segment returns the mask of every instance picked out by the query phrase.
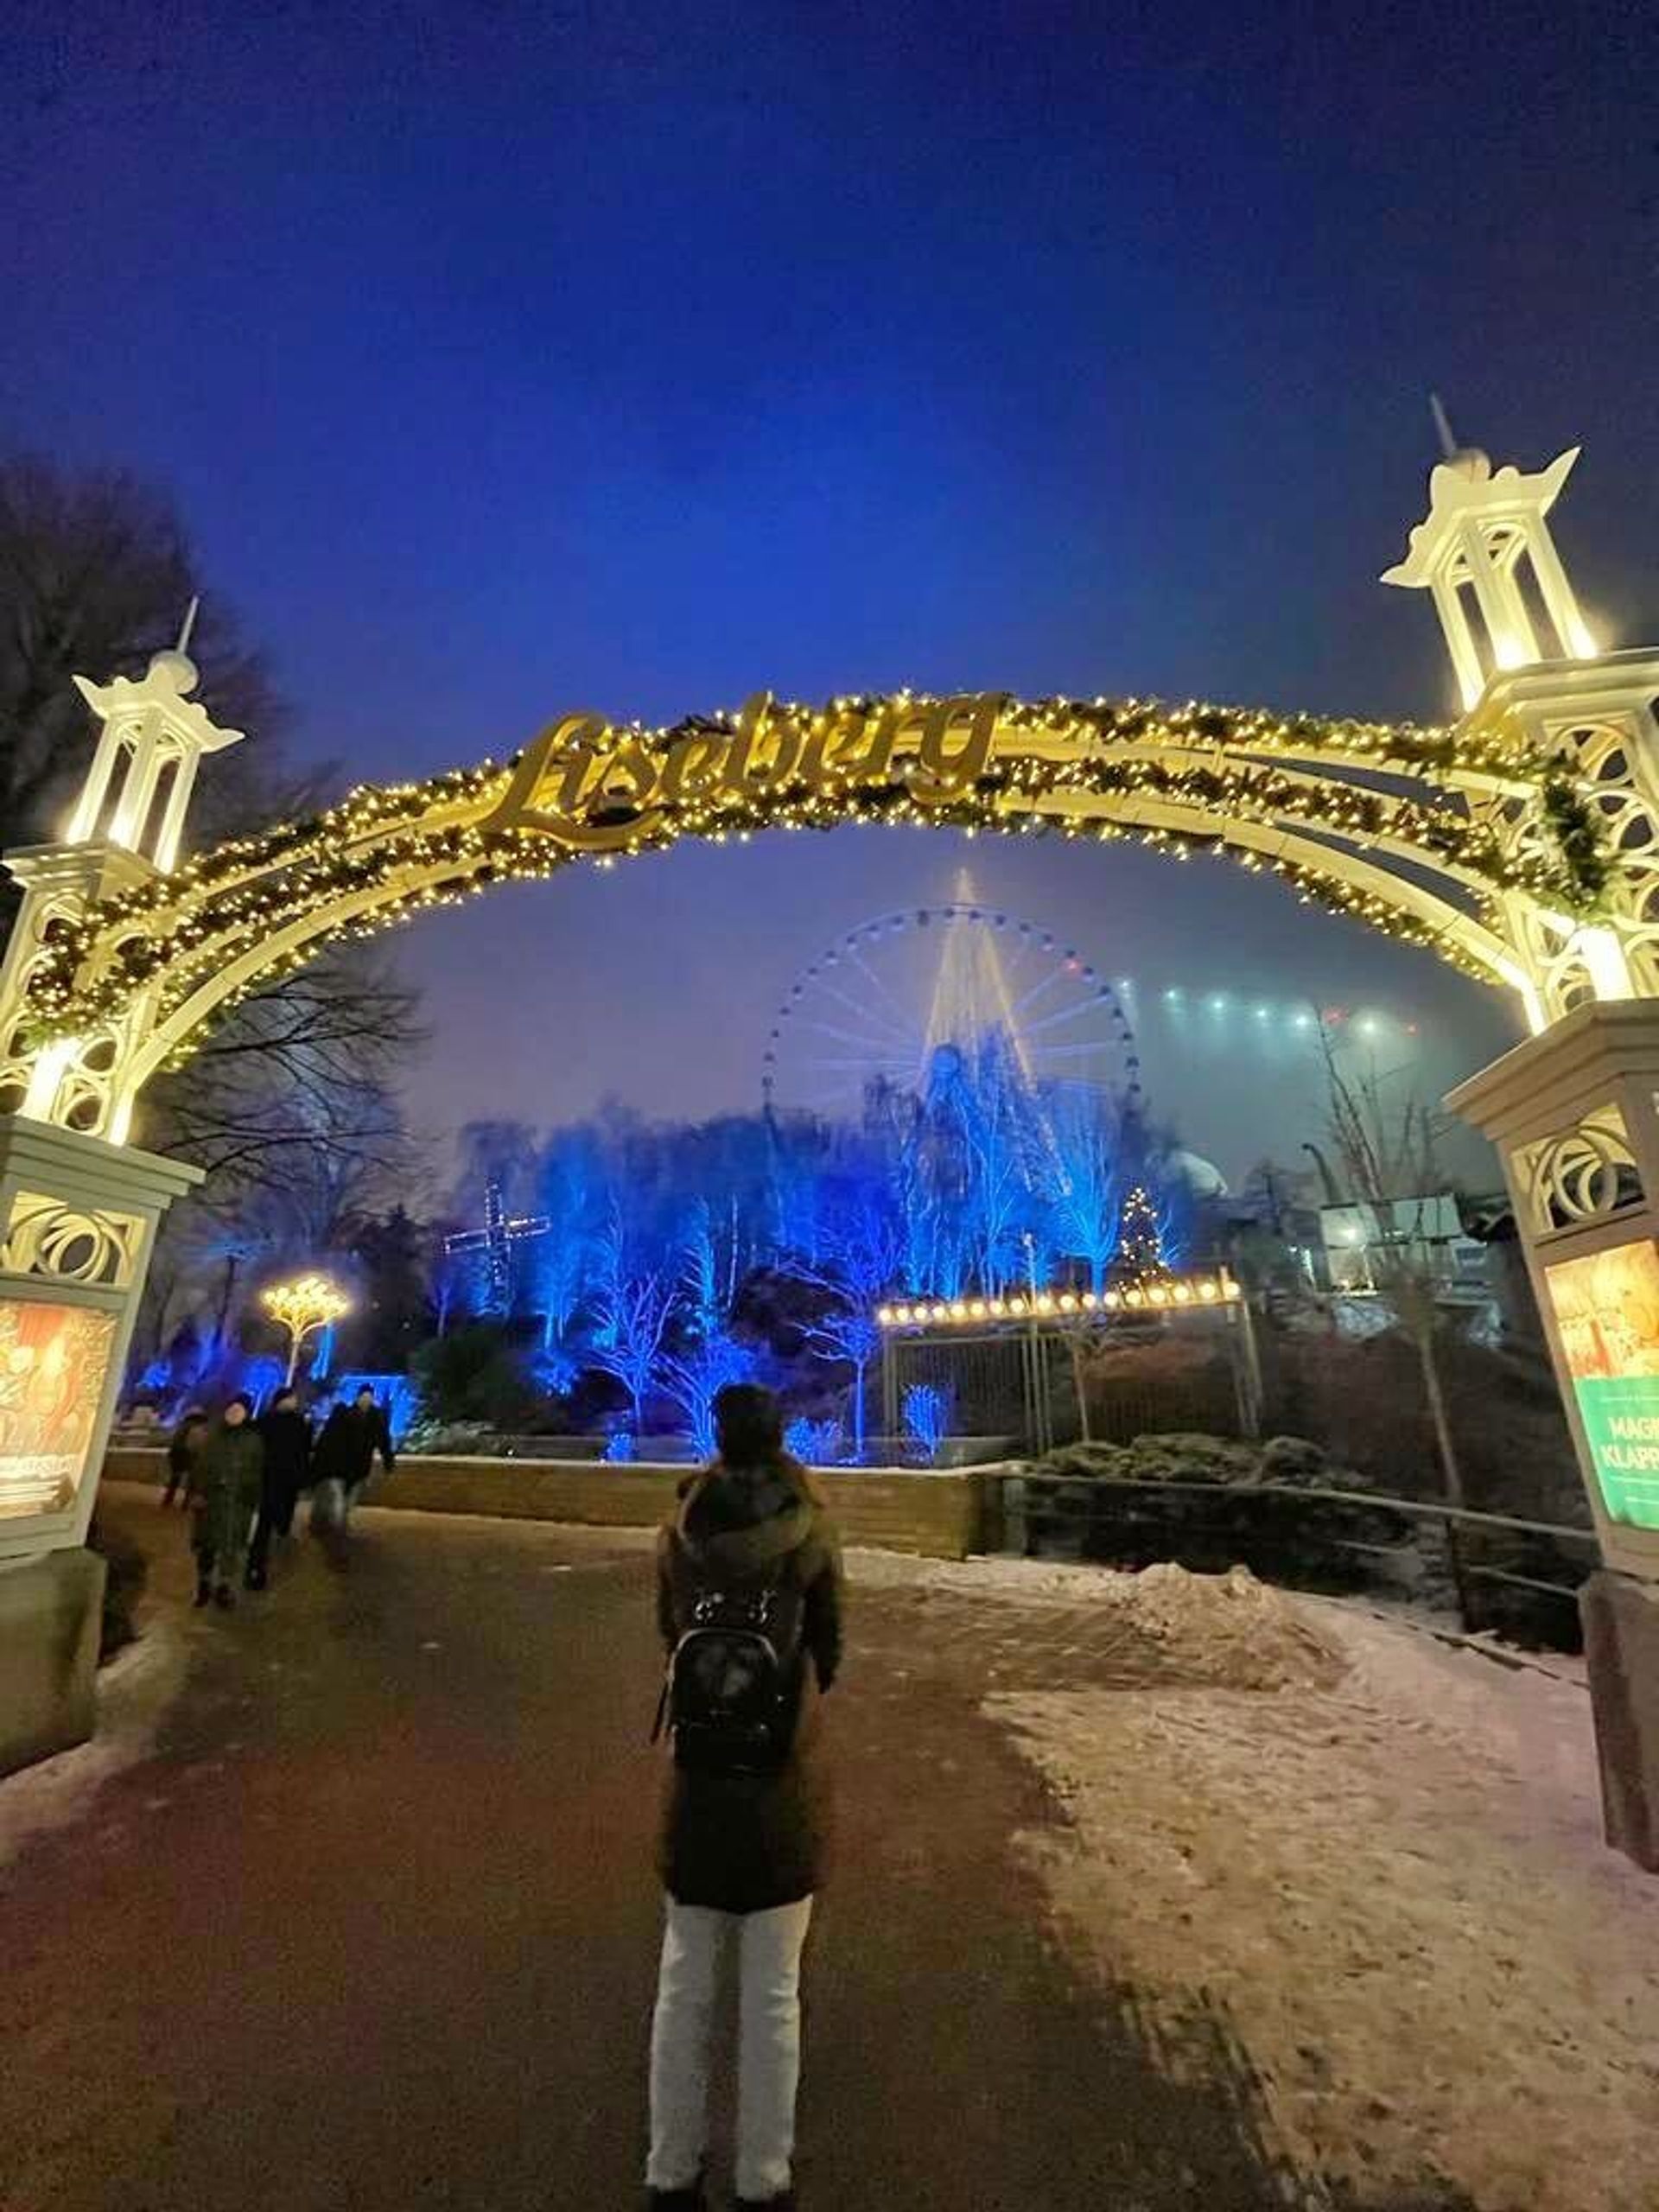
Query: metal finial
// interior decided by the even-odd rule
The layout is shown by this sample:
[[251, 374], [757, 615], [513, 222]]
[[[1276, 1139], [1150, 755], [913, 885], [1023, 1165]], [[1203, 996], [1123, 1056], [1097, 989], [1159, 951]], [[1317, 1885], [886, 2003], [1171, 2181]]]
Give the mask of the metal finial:
[[175, 652], [181, 655], [187, 654], [196, 620], [200, 604], [200, 595], [193, 594], [185, 613]]
[[1431, 392], [1429, 396], [1430, 409], [1444, 458], [1449, 461], [1455, 458], [1459, 449], [1443, 404], [1438, 393]]

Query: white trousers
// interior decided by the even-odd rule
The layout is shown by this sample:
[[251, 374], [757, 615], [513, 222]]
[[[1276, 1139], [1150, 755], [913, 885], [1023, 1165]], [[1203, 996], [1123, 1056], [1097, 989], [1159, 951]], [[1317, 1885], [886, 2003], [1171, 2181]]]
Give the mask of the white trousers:
[[723, 1942], [734, 1930], [741, 1951], [737, 2195], [762, 2202], [791, 2189], [801, 2038], [799, 1965], [813, 1905], [811, 1898], [773, 1910], [737, 1916], [668, 1901], [651, 2054], [651, 2146], [646, 2186], [661, 2191], [690, 2188], [702, 2167], [707, 2149], [709, 2056], [717, 1969]]

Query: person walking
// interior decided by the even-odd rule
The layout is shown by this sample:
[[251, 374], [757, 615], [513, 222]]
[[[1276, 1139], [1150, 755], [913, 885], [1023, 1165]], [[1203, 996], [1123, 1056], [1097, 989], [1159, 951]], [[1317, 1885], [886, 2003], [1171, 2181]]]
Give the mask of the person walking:
[[315, 1490], [312, 1516], [313, 1530], [336, 1525], [343, 1533], [358, 1494], [368, 1479], [377, 1452], [388, 1475], [395, 1468], [395, 1455], [385, 1413], [378, 1406], [372, 1389], [366, 1385], [359, 1388], [351, 1406], [337, 1406], [329, 1416], [316, 1443], [312, 1468]]
[[164, 1510], [171, 1507], [175, 1493], [179, 1495], [181, 1506], [188, 1510], [192, 1489], [192, 1470], [209, 1433], [209, 1421], [204, 1408], [194, 1405], [186, 1410], [168, 1446], [168, 1477], [162, 1500]]
[[310, 1423], [301, 1408], [297, 1389], [290, 1384], [281, 1389], [257, 1426], [264, 1450], [260, 1505], [248, 1560], [247, 1587], [262, 1591], [267, 1585], [270, 1547], [273, 1535], [286, 1537], [290, 1534], [298, 1496], [308, 1484], [313, 1440]]
[[226, 1611], [234, 1605], [233, 1586], [246, 1557], [251, 1523], [260, 1499], [264, 1446], [251, 1421], [251, 1405], [245, 1395], [232, 1397], [207, 1438], [193, 1470], [191, 1502], [197, 1514], [194, 1543], [198, 1567], [197, 1606], [204, 1606], [212, 1599]]
[[670, 1665], [658, 1719], [668, 1723], [675, 1759], [666, 1793], [659, 1865], [666, 1894], [665, 1928], [650, 2046], [651, 2137], [645, 2197], [653, 2212], [702, 2212], [713, 2006], [720, 1953], [728, 1939], [739, 1946], [740, 1989], [737, 2180], [739, 2212], [792, 2212], [795, 2113], [800, 2065], [800, 1962], [827, 1847], [827, 1800], [817, 1741], [819, 1698], [834, 1682], [841, 1662], [841, 1573], [837, 1538], [810, 1475], [783, 1449], [781, 1411], [771, 1392], [742, 1383], [722, 1389], [715, 1403], [719, 1458], [686, 1486], [677, 1516], [658, 1542], [658, 1623]]

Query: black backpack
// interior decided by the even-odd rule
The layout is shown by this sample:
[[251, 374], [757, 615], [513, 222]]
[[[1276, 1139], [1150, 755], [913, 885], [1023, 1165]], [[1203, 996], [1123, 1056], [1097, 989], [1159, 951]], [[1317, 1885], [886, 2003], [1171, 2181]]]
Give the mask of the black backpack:
[[777, 1579], [697, 1590], [690, 1624], [679, 1639], [671, 1658], [652, 1740], [667, 1719], [678, 1766], [690, 1771], [728, 1777], [772, 1774], [786, 1764], [800, 1708], [805, 1593], [789, 1559]]

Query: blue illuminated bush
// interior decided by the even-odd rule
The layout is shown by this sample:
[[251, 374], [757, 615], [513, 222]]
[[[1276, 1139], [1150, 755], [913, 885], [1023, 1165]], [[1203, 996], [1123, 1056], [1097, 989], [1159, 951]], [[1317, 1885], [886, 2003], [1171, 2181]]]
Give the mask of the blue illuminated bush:
[[845, 1439], [841, 1424], [834, 1420], [810, 1420], [802, 1417], [790, 1422], [785, 1433], [785, 1447], [795, 1458], [810, 1465], [823, 1466], [842, 1464], [845, 1455]]
[[903, 1419], [906, 1433], [919, 1446], [931, 1464], [949, 1431], [953, 1403], [951, 1392], [938, 1385], [930, 1383], [913, 1383], [906, 1389], [903, 1403]]

